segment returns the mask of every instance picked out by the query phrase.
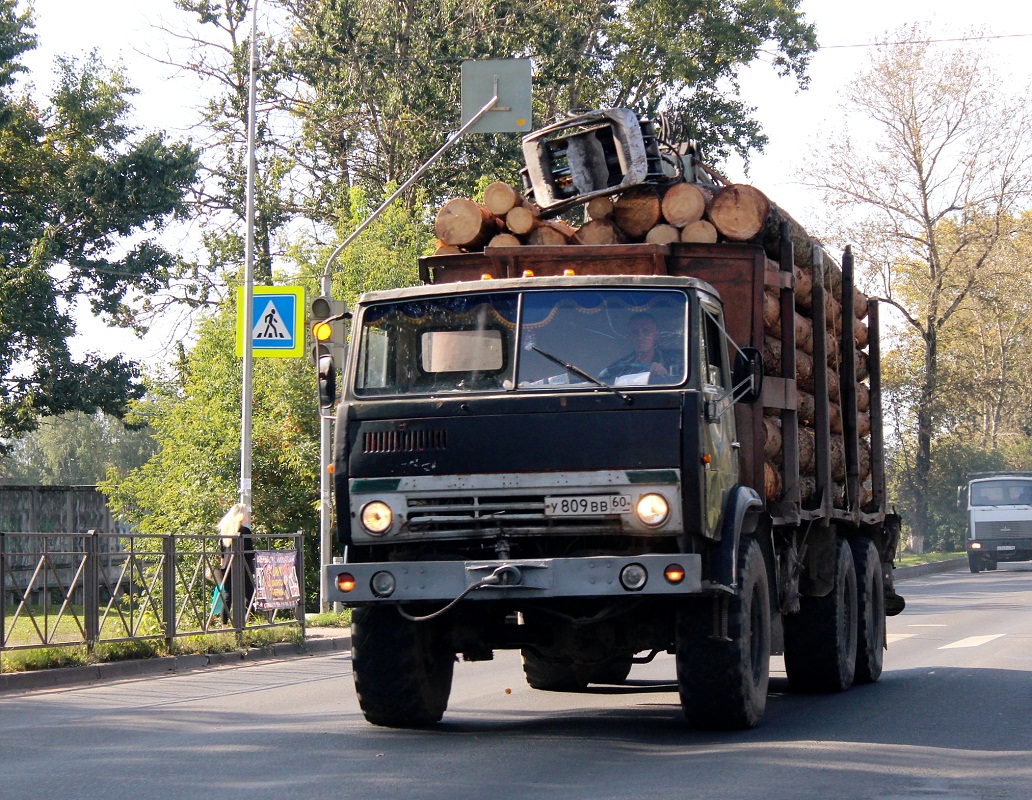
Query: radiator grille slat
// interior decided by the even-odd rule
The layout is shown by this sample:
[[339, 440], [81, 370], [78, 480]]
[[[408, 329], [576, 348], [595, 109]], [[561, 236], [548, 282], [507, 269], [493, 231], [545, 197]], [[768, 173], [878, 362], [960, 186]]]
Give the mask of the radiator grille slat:
[[443, 429], [421, 429], [403, 430], [391, 429], [393, 430], [366, 431], [363, 435], [363, 452], [367, 454], [406, 453], [422, 452], [433, 450], [445, 450], [447, 446], [447, 432]]
[[1032, 536], [1032, 520], [1015, 520], [1011, 521], [979, 521], [974, 524], [977, 537], [1027, 537]]

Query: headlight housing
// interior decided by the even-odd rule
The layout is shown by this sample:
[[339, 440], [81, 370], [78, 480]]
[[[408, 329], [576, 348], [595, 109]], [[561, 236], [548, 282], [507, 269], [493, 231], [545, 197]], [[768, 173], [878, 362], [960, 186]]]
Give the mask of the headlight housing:
[[381, 501], [373, 501], [368, 503], [361, 509], [360, 520], [363, 527], [372, 535], [382, 535], [390, 530], [393, 520], [393, 514], [391, 508], [385, 503]]
[[635, 507], [635, 514], [644, 525], [651, 527], [657, 527], [661, 525], [668, 519], [670, 510], [669, 504], [664, 496], [656, 493], [649, 493], [640, 497]]

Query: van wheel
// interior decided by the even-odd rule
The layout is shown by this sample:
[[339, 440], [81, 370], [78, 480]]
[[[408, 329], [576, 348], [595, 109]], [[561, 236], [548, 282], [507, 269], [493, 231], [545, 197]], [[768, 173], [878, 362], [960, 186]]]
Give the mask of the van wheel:
[[394, 607], [374, 606], [353, 609], [352, 614], [352, 665], [357, 696], [364, 716], [370, 723], [383, 726], [405, 728], [423, 727], [440, 721], [447, 707], [453, 676], [455, 657], [443, 644], [440, 628], [429, 623], [418, 623], [403, 619]]
[[858, 614], [857, 582], [850, 545], [840, 536], [836, 541], [836, 552], [833, 590], [823, 597], [801, 597], [799, 612], [784, 617], [785, 648], [784, 660], [789, 683], [793, 690], [803, 692], [841, 692], [852, 686], [855, 674], [857, 650]]
[[[676, 660], [678, 685], [682, 708], [690, 724], [695, 728], [729, 730], [748, 729], [758, 724], [764, 713], [768, 689], [771, 636], [767, 571], [759, 544], [753, 540], [743, 540], [739, 557], [739, 589], [737, 595], [688, 601], [679, 609], [676, 630]], [[720, 603], [726, 603], [727, 621], [727, 642], [714, 637], [714, 615], [721, 612]]]
[[857, 586], [857, 615], [858, 629], [856, 663], [854, 683], [872, 683], [877, 681], [882, 673], [885, 638], [885, 602], [882, 570], [878, 552], [873, 542], [868, 537], [861, 537], [851, 543]]

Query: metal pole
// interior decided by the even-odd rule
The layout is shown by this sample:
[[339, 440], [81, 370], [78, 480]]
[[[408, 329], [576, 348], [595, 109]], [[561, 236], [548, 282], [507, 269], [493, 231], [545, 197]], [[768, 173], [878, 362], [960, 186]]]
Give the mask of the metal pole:
[[250, 51], [249, 92], [247, 133], [246, 218], [243, 326], [243, 362], [239, 501], [245, 510], [243, 525], [250, 528], [252, 489], [251, 483], [252, 461], [253, 350], [254, 242], [255, 148], [256, 86], [256, 60], [257, 0], [253, 0]]
[[[322, 567], [331, 563], [332, 556], [331, 527], [331, 477], [328, 470], [332, 456], [332, 420], [324, 415], [320, 415], [320, 604], [320, 612], [327, 612], [329, 608], [327, 577]], [[454, 134], [403, 184], [393, 193], [334, 250], [328, 259], [321, 280], [320, 293], [327, 297], [331, 297], [331, 269], [339, 254], [400, 195], [419, 179], [431, 165], [477, 122], [498, 103], [497, 92], [483, 107]], [[250, 339], [245, 334], [245, 351]]]
[[435, 152], [413, 175], [393, 193], [338, 246], [328, 258], [323, 278], [328, 278], [333, 264], [342, 251], [399, 196], [420, 178], [430, 166], [460, 138], [497, 104], [498, 98], [497, 92], [491, 99]]
[[[332, 556], [332, 539], [331, 530], [332, 516], [331, 493], [331, 475], [328, 468], [332, 460], [332, 420], [328, 415], [320, 414], [320, 540], [319, 581], [320, 611], [324, 613], [329, 610], [329, 589], [322, 565], [330, 563]], [[321, 294], [327, 297], [331, 297], [331, 279], [328, 272], [321, 277]]]

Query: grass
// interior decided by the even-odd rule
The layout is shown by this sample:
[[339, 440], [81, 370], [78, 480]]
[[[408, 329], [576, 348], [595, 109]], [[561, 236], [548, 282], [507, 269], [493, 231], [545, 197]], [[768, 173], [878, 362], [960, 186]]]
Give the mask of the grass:
[[895, 562], [896, 567], [914, 566], [926, 563], [962, 558], [966, 555], [964, 551], [958, 552], [948, 552], [934, 551], [920, 554], [905, 552], [897, 554]]
[[306, 625], [310, 627], [346, 627], [350, 626], [351, 618], [351, 610], [347, 609], [341, 612], [329, 612], [306, 615]]

